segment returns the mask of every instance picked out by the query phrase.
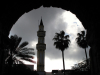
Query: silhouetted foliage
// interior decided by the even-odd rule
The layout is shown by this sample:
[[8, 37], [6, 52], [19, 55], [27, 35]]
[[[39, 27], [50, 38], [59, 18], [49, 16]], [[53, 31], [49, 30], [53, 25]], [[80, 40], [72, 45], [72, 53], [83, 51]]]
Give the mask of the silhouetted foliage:
[[[69, 35], [65, 35], [65, 33], [62, 29], [62, 31], [59, 32], [61, 33], [54, 33], [56, 34], [53, 39], [55, 42], [54, 41], [54, 46], [58, 49], [62, 51], [63, 64], [63, 69], [65, 70], [64, 59], [64, 50], [68, 48], [69, 46], [70, 40], [68, 39], [69, 37]], [[64, 75], [65, 75], [65, 73], [64, 71]]]
[[74, 65], [73, 67], [72, 65], [72, 70], [74, 70], [74, 72], [71, 72], [70, 75], [74, 75], [72, 74], [77, 75], [90, 75], [90, 58], [88, 59], [89, 63], [87, 66], [86, 61], [86, 60], [83, 61], [79, 63]]
[[85, 49], [85, 53], [87, 62], [88, 65], [87, 54], [86, 49], [88, 46], [85, 35], [85, 31], [80, 31], [82, 32], [77, 34], [78, 38], [77, 36], [76, 41], [78, 45], [78, 46], [84, 49]]
[[[32, 59], [35, 57], [33, 55], [35, 54], [33, 50], [35, 49], [31, 48], [24, 47], [28, 45], [28, 42], [26, 41], [19, 45], [19, 43], [20, 43], [22, 38], [17, 36], [18, 35], [13, 35], [15, 36], [11, 36], [10, 39], [11, 44], [10, 45], [8, 51], [8, 55], [6, 59], [5, 58], [5, 63], [8, 64], [18, 64], [19, 60], [21, 62], [22, 59], [30, 62], [34, 63], [36, 62], [30, 59]], [[23, 62], [22, 61], [22, 63], [23, 63]]]
[[58, 49], [62, 51], [63, 51], [69, 47], [69, 42], [71, 41], [67, 38], [69, 38], [69, 35], [65, 35], [65, 32], [63, 31], [59, 32], [61, 33], [56, 33], [55, 37], [52, 39], [55, 41], [54, 44], [56, 47]]
[[[10, 72], [8, 73], [12, 73], [13, 69], [14, 71], [16, 70], [15, 67], [16, 67], [15, 64], [19, 64], [20, 61], [20, 64], [25, 64], [21, 61], [24, 60], [34, 63], [36, 62], [32, 60], [34, 57], [33, 55], [35, 54], [34, 51], [34, 50], [35, 49], [31, 48], [24, 47], [28, 45], [28, 42], [26, 41], [20, 44], [22, 38], [17, 36], [18, 35], [13, 35], [15, 36], [12, 36], [8, 39], [10, 39], [10, 43], [8, 47], [7, 48], [6, 50], [5, 48], [5, 53], [8, 53], [6, 55], [5, 64], [8, 65], [4, 68], [8, 68], [6, 69]], [[14, 69], [13, 68], [14, 66]]]

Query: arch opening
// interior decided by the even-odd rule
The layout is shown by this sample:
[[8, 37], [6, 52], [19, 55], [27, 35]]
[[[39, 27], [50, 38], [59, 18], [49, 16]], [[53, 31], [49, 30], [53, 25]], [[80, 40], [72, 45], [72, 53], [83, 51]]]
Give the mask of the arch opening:
[[[51, 37], [52, 35], [52, 39], [55, 33], [60, 31], [63, 30], [66, 32], [66, 35], [70, 35], [71, 39], [70, 37], [72, 43], [71, 44], [70, 48], [71, 49], [69, 50], [64, 51], [69, 54], [67, 55], [66, 53], [65, 57], [67, 57], [65, 62], [68, 62], [69, 60], [69, 64], [67, 64], [69, 65], [65, 64], [67, 68], [70, 64], [69, 69], [71, 65], [72, 67], [72, 64], [78, 63], [80, 61], [80, 57], [77, 62], [77, 60], [72, 61], [72, 60], [74, 56], [70, 56], [72, 57], [68, 59], [68, 57], [71, 57], [69, 56], [76, 52], [76, 56], [78, 51], [77, 50], [77, 49], [81, 49], [82, 48], [77, 48], [77, 47], [74, 40], [78, 32], [82, 31], [80, 30], [84, 30], [87, 31], [83, 28], [85, 27], [82, 27], [82, 23], [77, 18], [74, 14], [69, 11], [63, 10], [59, 8], [46, 8], [40, 7], [38, 10], [37, 8], [35, 12], [35, 10], [31, 10], [30, 12], [26, 13], [21, 17], [19, 19], [15, 24], [13, 27], [9, 36], [14, 34], [16, 33], [17, 35], [22, 37], [23, 39], [23, 41], [29, 39], [28, 42], [29, 40], [30, 46], [28, 47], [32, 47], [32, 44], [37, 42], [38, 38], [37, 37], [38, 26], [40, 22], [41, 21], [37, 21], [40, 20], [41, 15], [43, 15], [42, 18], [43, 18], [44, 30], [46, 30], [47, 34], [50, 34], [48, 35], [47, 35], [45, 39], [46, 39], [45, 42], [48, 45], [51, 43], [53, 45], [53, 41], [51, 42], [50, 42], [51, 40], [48, 41], [48, 39], [51, 39], [50, 35]], [[49, 52], [50, 54], [50, 50], [51, 52], [51, 49], [56, 51], [52, 52], [51, 53], [52, 54], [54, 55], [55, 52], [58, 52], [58, 55], [60, 54], [60, 57], [59, 56], [53, 56], [53, 57], [50, 55], [45, 57], [47, 58], [45, 59], [50, 58], [48, 59], [52, 60], [52, 64], [56, 58], [57, 57], [58, 57], [60, 58], [57, 58], [60, 61], [62, 61], [61, 56], [61, 52], [56, 50], [54, 46], [48, 46], [47, 45], [47, 49], [46, 53], [47, 53], [46, 55], [48, 55]], [[79, 52], [83, 54], [83, 56], [86, 56], [82, 53], [85, 51], [83, 50]], [[73, 48], [73, 52], [71, 52], [70, 50], [71, 50], [72, 50]], [[78, 57], [82, 55], [80, 53]], [[47, 63], [49, 63], [45, 61], [46, 63], [46, 65], [48, 65]], [[34, 14], [34, 15], [31, 14], [35, 13]], [[39, 16], [38, 17], [38, 18], [35, 17]], [[75, 63], [72, 62], [76, 61], [75, 62]], [[58, 68], [61, 69], [61, 68], [62, 67]], [[55, 12], [50, 12], [53, 11]], [[52, 32], [51, 30], [52, 28]], [[54, 69], [56, 69], [55, 67]], [[35, 68], [36, 70], [36, 67]], [[50, 72], [50, 69], [49, 70]]]

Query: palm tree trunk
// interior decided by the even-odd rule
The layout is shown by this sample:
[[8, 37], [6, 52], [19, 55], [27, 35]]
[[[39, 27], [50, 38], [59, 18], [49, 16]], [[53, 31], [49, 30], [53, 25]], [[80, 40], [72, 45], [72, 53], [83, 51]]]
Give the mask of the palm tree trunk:
[[85, 47], [85, 50], [86, 60], [88, 66], [87, 54], [86, 49]]
[[64, 75], [65, 75], [65, 68], [64, 57], [64, 51], [62, 51], [62, 53], [63, 63]]

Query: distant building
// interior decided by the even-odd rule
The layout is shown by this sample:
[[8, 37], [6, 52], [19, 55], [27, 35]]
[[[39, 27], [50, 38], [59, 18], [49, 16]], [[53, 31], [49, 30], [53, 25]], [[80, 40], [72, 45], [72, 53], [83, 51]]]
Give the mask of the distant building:
[[[25, 64], [27, 67], [33, 71], [34, 69], [34, 65]], [[22, 63], [23, 65], [23, 63], [19, 61], [20, 66]]]
[[33, 71], [34, 71], [34, 65], [26, 65], [27, 67]]
[[46, 72], [46, 75], [53, 75], [52, 72]]
[[[52, 70], [52, 72], [50, 73], [46, 73], [47, 75], [64, 75], [64, 70]], [[65, 71], [65, 75], [70, 75], [68, 74], [74, 70], [72, 70], [68, 69], [66, 70]], [[52, 73], [53, 74], [51, 74], [51, 73]]]

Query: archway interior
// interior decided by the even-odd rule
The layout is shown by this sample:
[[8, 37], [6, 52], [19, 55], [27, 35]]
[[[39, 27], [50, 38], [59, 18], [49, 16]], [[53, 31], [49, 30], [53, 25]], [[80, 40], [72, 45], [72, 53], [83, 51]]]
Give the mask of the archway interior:
[[[83, 29], [86, 33], [86, 31], [83, 26], [81, 22], [79, 20], [75, 15], [76, 14], [74, 14], [69, 11], [64, 10], [60, 8], [54, 8], [52, 7], [48, 8], [44, 8], [43, 6], [39, 7], [41, 8], [35, 9], [21, 16], [12, 28], [10, 32], [9, 37], [12, 35], [16, 34], [21, 37], [22, 37], [22, 42], [24, 41], [28, 41], [29, 43], [28, 47], [30, 47], [34, 48], [35, 54], [35, 59], [33, 60], [37, 61], [37, 54], [36, 45], [38, 40], [37, 33], [38, 29], [39, 29], [38, 27], [40, 23], [41, 17], [42, 16], [43, 23], [44, 25], [44, 29], [46, 32], [45, 43], [46, 43], [45, 60], [45, 71], [50, 72], [54, 69], [58, 69], [59, 70], [63, 69], [63, 67], [61, 51], [57, 49], [56, 50], [54, 45], [53, 47], [53, 43], [52, 39], [57, 31], [58, 33], [62, 30], [63, 30], [67, 33], [65, 34], [70, 36], [70, 38], [71, 42], [68, 49], [64, 51], [65, 57], [64, 55], [65, 59], [65, 67], [66, 69], [70, 69], [71, 67], [72, 66], [77, 63], [83, 60], [84, 58], [85, 60], [85, 53], [84, 49], [81, 48], [77, 46], [75, 39], [76, 39], [77, 35], [77, 33], [80, 33]], [[34, 69], [37, 69], [37, 65], [35, 63], [34, 65]], [[25, 64], [33, 64], [31, 63], [25, 62]], [[87, 50], [87, 54], [89, 54], [88, 51], [89, 51], [89, 47]]]

